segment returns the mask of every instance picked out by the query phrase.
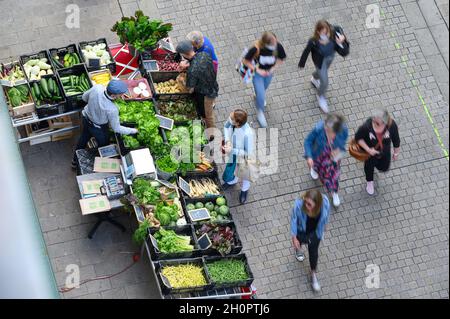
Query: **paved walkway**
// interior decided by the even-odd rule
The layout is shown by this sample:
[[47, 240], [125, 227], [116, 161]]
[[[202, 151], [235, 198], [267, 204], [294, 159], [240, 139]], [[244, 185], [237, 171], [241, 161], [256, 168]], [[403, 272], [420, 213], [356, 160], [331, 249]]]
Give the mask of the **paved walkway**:
[[[220, 61], [219, 82], [221, 90], [216, 110], [221, 123], [236, 106], [248, 109], [252, 121], [256, 122], [251, 89], [243, 87], [234, 69], [235, 62], [244, 47], [250, 45], [264, 29], [273, 30], [287, 50], [288, 60], [275, 76], [268, 98], [268, 124], [279, 129], [279, 169], [277, 173], [263, 178], [252, 188], [248, 205], [237, 206], [237, 191], [233, 194], [234, 215], [256, 279], [255, 283], [260, 297], [287, 298], [448, 298], [449, 284], [448, 160], [443, 154], [448, 148], [448, 104], [443, 96], [441, 73], [436, 73], [432, 56], [440, 56], [448, 64], [448, 47], [440, 44], [442, 32], [429, 33], [439, 49], [430, 54], [421, 42], [428, 37], [420, 35], [433, 28], [435, 21], [422, 1], [380, 1], [382, 15], [380, 29], [365, 28], [367, 0], [335, 1], [258, 1], [258, 5], [240, 0], [226, 1], [202, 1], [158, 0], [155, 7], [146, 1], [94, 1], [76, 1], [82, 8], [82, 28], [76, 32], [65, 32], [63, 15], [49, 12], [62, 12], [69, 1], [60, 1], [57, 6], [41, 0], [20, 2], [23, 7], [35, 6], [36, 14], [21, 24], [13, 24], [21, 17], [4, 13], [12, 10], [2, 10], [1, 17], [12, 21], [11, 34], [0, 34], [0, 58], [48, 47], [104, 36], [116, 43], [109, 27], [125, 12], [145, 3], [152, 14], [174, 23], [173, 39], [179, 41], [191, 29], [200, 29], [214, 42]], [[371, 198], [365, 193], [362, 166], [349, 157], [342, 162], [341, 196], [343, 203], [339, 209], [333, 210], [329, 226], [320, 250], [319, 275], [323, 288], [322, 294], [313, 295], [309, 287], [307, 263], [300, 264], [293, 258], [289, 232], [289, 216], [293, 200], [303, 191], [318, 186], [309, 176], [302, 154], [303, 140], [316, 121], [322, 117], [309, 82], [312, 65], [310, 60], [305, 71], [297, 70], [298, 59], [316, 20], [324, 17], [343, 26], [352, 44], [351, 54], [347, 59], [336, 58], [331, 73], [330, 108], [347, 116], [352, 134], [375, 107], [386, 107], [392, 112], [400, 127], [402, 142], [402, 155], [387, 174], [377, 174], [377, 196]], [[102, 226], [94, 240], [90, 241], [85, 236], [93, 221], [90, 217], [80, 217], [74, 175], [68, 166], [73, 141], [32, 146], [22, 145], [23, 155], [49, 252], [59, 284], [64, 285], [65, 265], [78, 262], [82, 267], [82, 279], [119, 271], [131, 261], [131, 252], [137, 250], [130, 241], [131, 233], [123, 234], [108, 225]], [[131, 270], [113, 279], [95, 282], [70, 293], [64, 297], [119, 298], [154, 297], [156, 293], [147, 264], [138, 264]], [[370, 263], [380, 266], [380, 288], [367, 289], [365, 269]], [[439, 8], [448, 31], [448, 4], [443, 1], [431, 1]], [[417, 7], [427, 23], [421, 27], [415, 25], [410, 12], [418, 13]], [[2, 0], [2, 9], [14, 5], [14, 1]], [[439, 133], [444, 144], [441, 148], [435, 132]], [[98, 19], [97, 12], [106, 12]]]

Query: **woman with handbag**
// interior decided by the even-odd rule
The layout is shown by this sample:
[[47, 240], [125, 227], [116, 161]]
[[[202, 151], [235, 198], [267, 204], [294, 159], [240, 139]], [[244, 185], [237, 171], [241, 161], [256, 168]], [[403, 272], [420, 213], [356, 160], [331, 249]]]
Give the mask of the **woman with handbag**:
[[357, 131], [355, 135], [355, 140], [362, 149], [368, 154], [368, 158], [364, 163], [364, 169], [367, 183], [366, 190], [369, 195], [373, 195], [375, 191], [374, 186], [374, 171], [376, 167], [380, 172], [385, 172], [389, 170], [391, 161], [391, 142], [394, 147], [394, 152], [392, 156], [393, 161], [397, 160], [400, 152], [400, 140], [398, 128], [396, 123], [391, 117], [389, 113], [385, 110], [375, 110], [372, 117], [367, 120]]
[[301, 198], [296, 200], [293, 209], [291, 219], [291, 231], [292, 239], [295, 250], [295, 255], [298, 261], [303, 261], [305, 256], [301, 249], [302, 245], [307, 245], [311, 270], [311, 282], [313, 290], [317, 293], [321, 288], [316, 273], [318, 261], [318, 253], [320, 241], [323, 239], [323, 235], [329, 218], [330, 207], [328, 198], [320, 193], [318, 190], [308, 190]]
[[335, 114], [329, 114], [326, 119], [318, 122], [314, 128], [308, 135], [304, 143], [305, 155], [310, 171], [311, 176], [314, 180], [319, 178], [322, 183], [333, 198], [333, 205], [336, 207], [340, 205], [340, 199], [338, 194], [340, 171], [340, 161], [346, 152], [345, 147], [348, 136], [348, 129], [342, 116]]
[[[224, 126], [224, 140], [223, 153], [229, 156], [223, 176], [224, 183], [221, 187], [225, 190], [238, 183], [240, 177], [242, 181], [241, 191], [239, 199], [242, 205], [246, 202], [251, 183], [251, 173], [249, 170], [248, 160], [254, 158], [254, 133], [247, 121], [248, 116], [246, 111], [238, 109], [231, 113]], [[235, 176], [237, 171], [239, 176]]]

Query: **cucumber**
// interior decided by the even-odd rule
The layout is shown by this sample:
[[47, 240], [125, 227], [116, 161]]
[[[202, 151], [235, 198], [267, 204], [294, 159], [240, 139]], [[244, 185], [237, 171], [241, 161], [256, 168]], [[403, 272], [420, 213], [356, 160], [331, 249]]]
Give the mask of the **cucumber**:
[[38, 101], [37, 97], [35, 93], [34, 87], [31, 88], [31, 93], [32, 97], [35, 102]]
[[34, 91], [35, 89], [35, 94], [38, 99], [40, 100], [41, 98], [41, 93], [39, 89], [39, 87], [36, 81], [35, 83], [34, 81], [33, 86]]
[[74, 61], [75, 59], [75, 64], [79, 64], [80, 62], [78, 55], [79, 54], [73, 53]]
[[44, 95], [49, 98], [50, 96], [51, 98], [51, 95], [48, 90], [48, 86], [47, 81], [45, 78], [42, 78], [40, 82], [40, 85]]
[[53, 79], [51, 78], [49, 78], [48, 83], [48, 89], [50, 94], [53, 95], [54, 93], [54, 86]]

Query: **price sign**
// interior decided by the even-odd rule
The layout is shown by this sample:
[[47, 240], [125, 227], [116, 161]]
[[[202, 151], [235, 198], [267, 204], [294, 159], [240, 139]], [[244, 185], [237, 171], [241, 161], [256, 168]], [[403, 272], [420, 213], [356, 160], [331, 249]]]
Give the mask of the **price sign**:
[[189, 183], [187, 183], [180, 175], [179, 180], [179, 186], [189, 197], [193, 197], [191, 195], [191, 191]]
[[99, 153], [101, 158], [109, 158], [119, 156], [119, 154], [117, 150], [116, 144], [112, 144], [110, 145], [98, 148]]
[[174, 120], [157, 114], [156, 117], [157, 118], [159, 119], [160, 123], [160, 125], [159, 126], [164, 129], [170, 130], [170, 132], [173, 128], [174, 122]]
[[152, 234], [149, 234], [150, 239], [154, 248], [155, 248], [155, 250], [159, 252], [158, 244], [157, 241]]
[[208, 210], [205, 208], [200, 208], [202, 209], [197, 209], [188, 211], [188, 214], [191, 220], [191, 221], [195, 222], [198, 221], [207, 220], [211, 218], [211, 217]]
[[148, 71], [159, 71], [159, 68], [156, 60], [144, 60], [143, 62], [144, 68]]
[[100, 58], [89, 58], [88, 61], [88, 67], [93, 68], [100, 68]]
[[145, 221], [145, 217], [143, 211], [141, 207], [136, 205], [133, 205], [134, 210], [136, 217], [138, 221], [139, 222], [141, 223]]
[[199, 238], [198, 239], [198, 244], [201, 249], [204, 250], [208, 249], [212, 244], [210, 239], [208, 235], [206, 233]]
[[176, 52], [174, 47], [172, 43], [163, 39], [159, 41], [159, 43], [160, 47], [166, 50], [174, 53]]

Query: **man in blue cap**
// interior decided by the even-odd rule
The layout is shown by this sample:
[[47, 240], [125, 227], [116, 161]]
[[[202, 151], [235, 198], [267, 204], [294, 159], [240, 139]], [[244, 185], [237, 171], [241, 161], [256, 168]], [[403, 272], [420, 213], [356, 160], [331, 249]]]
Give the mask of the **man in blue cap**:
[[[99, 84], [94, 86], [83, 94], [82, 98], [87, 104], [82, 112], [82, 131], [77, 145], [75, 150], [84, 149], [91, 137], [95, 138], [99, 147], [108, 145], [110, 140], [109, 131], [109, 125], [114, 132], [125, 135], [135, 134], [138, 132], [137, 129], [125, 127], [120, 125], [118, 107], [114, 104], [114, 100], [119, 98], [128, 91], [126, 83], [120, 80], [111, 80], [105, 90], [104, 86]], [[77, 168], [77, 158], [75, 152], [72, 162], [72, 167]]]

